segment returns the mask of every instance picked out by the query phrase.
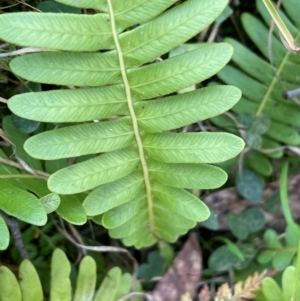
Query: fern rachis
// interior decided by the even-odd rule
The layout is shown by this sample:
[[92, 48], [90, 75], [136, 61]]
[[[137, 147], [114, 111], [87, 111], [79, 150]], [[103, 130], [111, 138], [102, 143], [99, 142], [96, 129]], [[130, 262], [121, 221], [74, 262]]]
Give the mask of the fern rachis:
[[[209, 3], [205, 0], [190, 0], [167, 9], [176, 1], [167, 0], [143, 2], [132, 0], [124, 6], [124, 2], [119, 0], [96, 1], [86, 0], [79, 3], [69, 0], [60, 0], [64, 4], [79, 5], [104, 11], [95, 15], [43, 14], [32, 13], [8, 14], [0, 16], [0, 23], [11, 29], [5, 31], [0, 24], [0, 37], [16, 44], [56, 49], [61, 51], [30, 54], [15, 58], [10, 64], [12, 71], [29, 80], [52, 84], [77, 86], [74, 90], [57, 90], [16, 95], [9, 100], [9, 108], [16, 114], [24, 118], [52, 123], [63, 122], [73, 122], [77, 124], [41, 133], [30, 138], [25, 144], [26, 151], [33, 157], [45, 160], [94, 155], [93, 158], [62, 169], [51, 175], [47, 185], [52, 191], [61, 194], [72, 194], [94, 189], [86, 198], [82, 204], [89, 218], [102, 214], [102, 224], [109, 229], [112, 236], [121, 238], [126, 245], [134, 245], [139, 248], [153, 244], [158, 238], [173, 241], [199, 221], [205, 220], [209, 213], [207, 207], [197, 198], [183, 188], [216, 188], [226, 181], [227, 176], [221, 169], [207, 164], [225, 161], [237, 155], [243, 148], [243, 141], [231, 134], [219, 133], [171, 133], [165, 132], [223, 113], [236, 103], [240, 96], [240, 90], [229, 86], [216, 86], [168, 97], [163, 97], [199, 82], [215, 74], [227, 63], [232, 54], [232, 48], [225, 44], [205, 44], [190, 52], [166, 60], [145, 65], [192, 37], [212, 22], [221, 12], [228, 3], [224, 0], [220, 0]], [[117, 116], [117, 120], [110, 120], [110, 116]], [[15, 26], [14, 20], [19, 20], [19, 26]], [[94, 118], [101, 121], [93, 123]], [[136, 27], [131, 26], [135, 24], [142, 24]]]

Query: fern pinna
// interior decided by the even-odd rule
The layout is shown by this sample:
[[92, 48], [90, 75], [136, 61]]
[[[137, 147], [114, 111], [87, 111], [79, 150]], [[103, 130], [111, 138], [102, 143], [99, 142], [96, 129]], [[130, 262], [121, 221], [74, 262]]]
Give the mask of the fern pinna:
[[27, 119], [51, 123], [67, 123], [67, 126], [37, 134], [26, 141], [25, 150], [33, 157], [45, 160], [53, 160], [94, 154], [94, 157], [62, 169], [51, 175], [48, 181], [49, 190], [59, 194], [74, 194], [92, 190], [82, 204], [88, 217], [100, 217], [102, 225], [108, 228], [112, 237], [122, 239], [125, 245], [133, 245], [137, 248], [148, 246], [161, 239], [173, 242], [195, 224], [208, 218], [209, 211], [205, 204], [186, 190], [191, 188], [212, 189], [220, 186], [226, 181], [227, 175], [222, 169], [208, 164], [225, 161], [237, 155], [245, 145], [241, 139], [231, 134], [223, 133], [178, 133], [168, 131], [223, 113], [234, 105], [240, 97], [239, 89], [229, 86], [214, 86], [176, 95], [176, 91], [207, 79], [222, 69], [231, 58], [232, 46], [225, 44], [202, 44], [195, 50], [166, 60], [156, 59], [194, 36], [211, 23], [226, 7], [228, 0], [189, 0], [179, 4], [174, 0], [79, 0], [59, 0], [65, 4], [89, 9], [96, 14], [84, 15], [50, 13], [44, 14], [35, 12], [0, 15], [0, 38], [19, 45], [43, 48], [42, 52], [23, 55], [12, 60], [9, 65], [14, 73], [30, 81], [67, 86], [72, 88], [16, 95], [9, 100], [9, 107], [13, 113]]
[[[101, 283], [100, 287], [96, 289], [97, 275], [97, 266], [95, 260], [89, 256], [85, 256], [80, 262], [76, 284], [73, 292], [70, 277], [71, 269], [75, 270], [74, 266], [72, 267], [65, 253], [61, 249], [56, 249], [53, 253], [51, 261], [50, 288], [50, 298], [46, 300], [55, 301], [53, 300], [68, 301], [90, 300], [97, 301], [116, 301], [130, 292], [134, 280], [129, 273], [122, 274], [121, 268], [115, 267], [110, 269]], [[14, 273], [5, 266], [0, 266], [0, 300], [4, 301], [11, 300], [17, 301], [26, 300], [45, 300], [41, 281], [38, 273], [33, 265], [29, 260], [25, 259], [20, 265], [18, 272], [18, 280]], [[140, 283], [136, 281], [136, 289], [140, 292]], [[136, 298], [133, 300], [141, 300]]]

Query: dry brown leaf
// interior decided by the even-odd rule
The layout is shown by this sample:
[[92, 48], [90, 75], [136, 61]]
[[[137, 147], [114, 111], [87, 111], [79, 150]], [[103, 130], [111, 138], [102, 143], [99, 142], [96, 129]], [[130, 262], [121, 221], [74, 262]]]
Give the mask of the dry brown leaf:
[[186, 296], [187, 292], [191, 297], [194, 295], [197, 284], [199, 280], [202, 269], [202, 261], [200, 247], [198, 241], [197, 235], [195, 233], [191, 233], [183, 248], [179, 253], [165, 275], [160, 281], [155, 288], [152, 295], [156, 301], [180, 301], [184, 295]]
[[[0, 128], [0, 137], [5, 141], [0, 141], [1, 145], [5, 146], [9, 146], [14, 144], [12, 142], [9, 138], [5, 132]], [[0, 96], [0, 100], [1, 102], [1, 98]]]
[[215, 301], [242, 301], [245, 299], [250, 300], [254, 298], [255, 296], [252, 292], [260, 290], [260, 285], [263, 279], [270, 275], [266, 272], [268, 271], [264, 271], [260, 274], [256, 272], [252, 275], [248, 276], [246, 280], [237, 282], [234, 286], [234, 295], [232, 294], [230, 286], [226, 283], [219, 287], [217, 294], [215, 298]]
[[192, 300], [191, 296], [189, 292], [186, 292], [183, 296], [182, 294], [180, 301], [192, 301]]
[[231, 289], [228, 283], [224, 283], [226, 284], [221, 285], [218, 290], [215, 299], [215, 301], [227, 301], [231, 300], [233, 296], [231, 290]]
[[208, 285], [205, 284], [201, 290], [200, 291], [198, 296], [198, 300], [201, 301], [210, 301], [211, 295], [211, 293]]
[[248, 276], [246, 280], [243, 282], [238, 282], [235, 286], [235, 292], [234, 297], [231, 301], [235, 300], [239, 301], [243, 299], [241, 298], [248, 299], [252, 299], [256, 296], [252, 292], [260, 290], [260, 285], [262, 281], [267, 275], [267, 271], [265, 270], [260, 274], [256, 271], [252, 276]]

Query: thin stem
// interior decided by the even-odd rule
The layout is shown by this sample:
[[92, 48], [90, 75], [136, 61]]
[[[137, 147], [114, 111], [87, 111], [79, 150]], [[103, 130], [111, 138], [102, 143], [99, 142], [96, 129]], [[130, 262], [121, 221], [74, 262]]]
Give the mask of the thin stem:
[[[21, 164], [5, 158], [1, 157], [0, 158], [0, 162], [4, 163], [5, 164], [15, 167], [22, 170], [26, 170], [27, 172], [27, 169]], [[31, 170], [34, 171], [36, 177], [46, 180], [50, 177], [50, 175], [42, 171], [33, 169]]]
[[46, 51], [48, 52], [50, 51], [54, 51], [54, 50], [42, 48], [21, 48], [23, 49], [16, 50], [11, 52], [3, 53], [0, 54], [0, 58], [3, 57], [7, 57], [21, 55], [28, 53], [34, 53]]
[[150, 294], [141, 292], [133, 292], [131, 293], [130, 293], [126, 295], [119, 299], [117, 300], [119, 301], [123, 301], [127, 300], [132, 297], [144, 297], [149, 301], [153, 301], [157, 300]]
[[103, 246], [88, 246], [81, 244], [77, 243], [73, 238], [66, 230], [64, 226], [63, 220], [60, 217], [60, 223], [61, 221], [62, 228], [61, 228], [54, 222], [55, 226], [61, 234], [65, 236], [65, 238], [69, 240], [72, 244], [85, 250], [93, 251], [98, 252], [110, 252], [125, 253], [132, 262], [133, 264], [133, 269], [134, 271], [132, 277], [132, 287], [133, 291], [135, 290], [138, 271], [139, 266], [137, 261], [136, 260], [127, 249], [119, 247]]
[[[287, 51], [284, 57], [281, 62], [280, 66], [279, 67], [275, 73], [275, 76], [274, 76], [272, 81], [268, 88], [267, 92], [264, 97], [256, 113], [256, 116], [260, 116], [262, 113], [273, 89], [277, 81], [277, 76], [279, 79], [279, 76], [287, 62], [288, 59], [291, 54], [291, 53]], [[297, 41], [300, 36], [300, 33], [299, 33], [296, 38]]]
[[[270, 0], [262, 0], [264, 4], [271, 16], [273, 21], [277, 26], [279, 30], [280, 35], [283, 37], [282, 41], [285, 47], [286, 48], [290, 51], [296, 54], [300, 49], [296, 44], [296, 43], [288, 29], [278, 13], [277, 9], [274, 6]], [[281, 0], [279, 1], [281, 4]]]
[[9, 102], [4, 98], [0, 97], [0, 102], [5, 103]]
[[106, 1], [108, 4], [111, 23], [112, 32], [117, 52], [124, 86], [129, 110], [132, 121], [135, 138], [137, 145], [143, 173], [146, 190], [147, 202], [148, 207], [149, 225], [150, 230], [154, 236], [158, 236], [155, 232], [154, 226], [153, 203], [151, 191], [151, 187], [148, 168], [139, 129], [136, 115], [134, 110], [132, 97], [131, 93], [125, 65], [121, 47], [118, 38], [115, 21], [113, 8], [111, 0]]
[[2, 174], [1, 176], [0, 174], [0, 179], [15, 178], [36, 178], [38, 177], [34, 175], [20, 174]]

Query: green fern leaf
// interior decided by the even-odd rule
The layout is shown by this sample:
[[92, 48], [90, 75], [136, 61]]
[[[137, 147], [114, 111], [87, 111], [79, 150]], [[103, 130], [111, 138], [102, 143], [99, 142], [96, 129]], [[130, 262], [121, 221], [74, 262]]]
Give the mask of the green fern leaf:
[[71, 270], [70, 262], [68, 260], [64, 252], [60, 249], [56, 249], [53, 253], [52, 257], [51, 266], [51, 290], [50, 301], [71, 301], [71, 283], [69, 277]]
[[96, 284], [96, 264], [94, 260], [89, 256], [85, 256], [87, 257], [84, 257], [80, 264], [79, 269], [79, 274], [77, 280], [76, 290], [75, 295], [73, 300], [76, 301], [92, 301]]
[[0, 216], [0, 238], [1, 236], [0, 245], [0, 250], [4, 250], [8, 247], [9, 243], [9, 233], [8, 228], [2, 216]]
[[151, 160], [149, 163], [149, 171], [150, 177], [154, 178], [161, 183], [168, 186], [180, 188], [188, 188], [192, 189], [196, 187], [199, 189], [205, 188], [206, 189], [213, 189], [221, 186], [226, 182], [227, 178], [227, 174], [221, 169], [213, 166], [202, 164], [167, 164]]
[[28, 93], [21, 95], [16, 95], [11, 98], [8, 105], [11, 110], [20, 112], [22, 117], [34, 120], [37, 119], [47, 122], [59, 123], [60, 122], [78, 122], [95, 120], [96, 119], [109, 117], [114, 114], [121, 115], [129, 114], [124, 90], [121, 85], [115, 85], [113, 90], [110, 86], [106, 87], [86, 89], [64, 90], [56, 90], [44, 92]]
[[[211, 87], [175, 96], [178, 91], [207, 79], [222, 69], [231, 58], [233, 48], [227, 44], [204, 44], [192, 51], [155, 63], [157, 58], [194, 36], [212, 22], [227, 5], [227, 0], [220, 0], [209, 3], [205, 0], [189, 0], [176, 6], [174, 0], [145, 1], [95, 0], [74, 1], [60, 0], [64, 4], [101, 10], [94, 15], [79, 16], [62, 14], [50, 14], [43, 18], [44, 14], [12, 14], [0, 20], [12, 33], [5, 29], [0, 35], [4, 39], [22, 45], [50, 48], [54, 50], [66, 50], [70, 52], [45, 52], [25, 55], [12, 60], [9, 65], [14, 73], [29, 80], [56, 85], [74, 85], [74, 89], [21, 94], [9, 99], [9, 108], [16, 114], [28, 119], [47, 122], [76, 124], [38, 134], [27, 140], [24, 148], [32, 157], [49, 160], [81, 156], [89, 154], [95, 157], [58, 170], [48, 180], [48, 189], [59, 194], [74, 194], [94, 189], [80, 205], [79, 199], [71, 205], [72, 198], [63, 198], [56, 212], [71, 223], [82, 224], [87, 217], [101, 216], [103, 225], [108, 228], [111, 235], [122, 239], [125, 245], [133, 245], [138, 248], [151, 245], [159, 239], [172, 241], [209, 216], [209, 211], [203, 202], [184, 189], [187, 188], [209, 189], [218, 187], [226, 181], [227, 175], [219, 168], [206, 164], [222, 162], [234, 157], [243, 149], [244, 143], [240, 138], [224, 133], [169, 133], [165, 132], [223, 113], [237, 103], [241, 92], [233, 87], [221, 86]], [[39, 41], [32, 41], [38, 31], [43, 31]], [[15, 28], [11, 24], [16, 18], [20, 18], [19, 27]], [[56, 28], [62, 23], [61, 29], [61, 39]], [[15, 38], [18, 34], [21, 38], [20, 44]], [[95, 28], [89, 27], [96, 22]]]
[[43, 205], [45, 209], [47, 214], [54, 212], [59, 206], [61, 202], [60, 198], [57, 194], [53, 193], [50, 193], [50, 194], [43, 196], [40, 200]]
[[0, 208], [6, 213], [26, 222], [40, 226], [45, 224], [47, 220], [46, 212], [41, 202], [32, 194], [16, 187], [17, 186], [12, 185], [5, 181], [1, 180], [0, 183]]
[[131, 147], [101, 155], [97, 157], [75, 165], [62, 169], [54, 174], [49, 178], [48, 185], [51, 190], [59, 194], [70, 194], [85, 191], [96, 187], [119, 179], [129, 174], [139, 167], [139, 159], [138, 154], [135, 148]]
[[[96, 264], [93, 258], [89, 256], [84, 257], [80, 263], [75, 292], [74, 296], [71, 295], [71, 283], [69, 277], [71, 270], [71, 265], [64, 252], [57, 248], [53, 253], [51, 264], [50, 300], [54, 301], [100, 301], [116, 301], [129, 293], [131, 289], [133, 280], [132, 276], [128, 274], [123, 274], [120, 268], [116, 267], [112, 268], [107, 274], [101, 284], [100, 288], [95, 293], [95, 289], [97, 277]], [[43, 292], [38, 274], [31, 262], [27, 260], [23, 260], [20, 266], [19, 273], [19, 284], [14, 274], [6, 266], [0, 266], [0, 301], [39, 301], [44, 299]], [[136, 290], [140, 291], [140, 284], [136, 281]]]
[[71, 195], [69, 196], [61, 196], [61, 202], [56, 211], [59, 215], [67, 221], [74, 224], [79, 225], [85, 224], [87, 220], [85, 211], [81, 203], [75, 195]]
[[[236, 97], [236, 101], [240, 100], [239, 91], [235, 87], [225, 86], [212, 87], [214, 88], [209, 87], [175, 96], [168, 97], [150, 102], [137, 102], [133, 105], [138, 116], [138, 122], [140, 127], [147, 132], [152, 133], [165, 131], [173, 129], [215, 116], [231, 108], [234, 100], [233, 97]], [[219, 98], [221, 94], [223, 98]]]
[[279, 286], [275, 280], [269, 277], [266, 277], [262, 282], [262, 290], [266, 300], [278, 301], [285, 300], [283, 294], [283, 293]]
[[[131, 173], [127, 176], [120, 179], [103, 185], [97, 188], [88, 195], [83, 202], [83, 206], [88, 216], [95, 216], [103, 213], [124, 203], [128, 202], [133, 199], [136, 195], [144, 189], [144, 184], [142, 171], [138, 170]], [[100, 200], [106, 200], [104, 201], [98, 201]]]
[[27, 140], [24, 146], [25, 150], [32, 156], [36, 158], [49, 160], [54, 159], [67, 158], [96, 153], [113, 151], [132, 144], [134, 140], [134, 133], [131, 125], [131, 121], [129, 117], [125, 117], [117, 120], [98, 123], [92, 123], [76, 126], [62, 128], [37, 135]]
[[5, 116], [2, 122], [3, 128], [5, 132], [9, 137], [13, 143], [15, 148], [15, 155], [22, 160], [32, 168], [39, 169], [37, 170], [42, 170], [42, 165], [40, 161], [32, 157], [27, 154], [23, 147], [24, 142], [29, 138], [29, 134], [22, 133], [17, 129], [12, 120], [11, 116]]
[[110, 270], [106, 278], [105, 278], [95, 296], [94, 301], [100, 301], [102, 300], [113, 301], [115, 300], [115, 296], [117, 292], [118, 287], [120, 283], [122, 274], [120, 269], [116, 267]]
[[19, 284], [15, 276], [8, 268], [4, 266], [0, 266], [0, 293], [1, 301], [22, 301], [21, 292]]
[[149, 156], [159, 161], [167, 163], [216, 163], [225, 161], [234, 157], [238, 154], [243, 147], [243, 142], [237, 137], [226, 133], [208, 133], [186, 133], [174, 134], [170, 133], [156, 134], [146, 134], [143, 143], [145, 149]]
[[39, 300], [43, 300], [43, 292], [40, 280], [37, 272], [32, 264], [29, 260], [23, 260], [20, 266], [19, 273], [20, 285], [22, 296], [22, 300], [25, 301]]
[[[121, 0], [113, 0], [112, 2], [115, 8], [115, 12], [116, 20], [118, 24], [123, 25], [122, 27], [126, 28], [139, 23], [145, 22], [153, 18], [158, 15], [165, 10], [170, 6], [176, 2], [176, 0], [150, 0], [146, 1], [134, 0], [130, 0], [125, 2]], [[71, 6], [98, 9], [108, 13], [108, 6], [106, 0], [85, 0], [81, 1], [65, 0], [59, 0], [58, 2], [66, 4]]]

